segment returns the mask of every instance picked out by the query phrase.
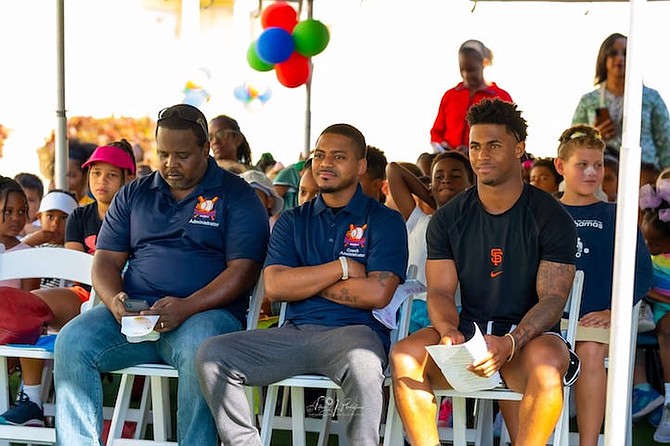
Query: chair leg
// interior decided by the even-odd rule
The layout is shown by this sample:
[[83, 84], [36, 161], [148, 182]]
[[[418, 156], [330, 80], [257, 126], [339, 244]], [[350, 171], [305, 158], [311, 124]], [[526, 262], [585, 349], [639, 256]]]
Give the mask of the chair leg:
[[[5, 411], [9, 409], [9, 382], [8, 371], [7, 358], [4, 356], [0, 356], [0, 413], [4, 413]], [[9, 446], [9, 441], [0, 441], [0, 446]]]
[[132, 393], [132, 389], [135, 376], [127, 374], [122, 374], [120, 385], [115, 404], [112, 418], [110, 423], [110, 427], [107, 442], [107, 446], [113, 446], [116, 439], [122, 438], [123, 424], [126, 419]]
[[453, 444], [456, 446], [466, 446], [466, 399], [462, 397], [452, 397], [453, 423]]
[[[322, 422], [317, 443], [317, 446], [327, 446], [330, 433], [331, 421], [336, 408], [335, 401], [335, 393], [333, 389], [327, 389], [324, 405], [324, 409], [322, 417]], [[337, 443], [341, 445], [341, 441]]]
[[403, 433], [402, 422], [396, 408], [392, 386], [389, 390], [389, 401], [387, 410], [387, 414], [384, 433], [383, 446], [403, 446]]
[[493, 446], [493, 400], [485, 399], [476, 400], [477, 410], [475, 446]]
[[[150, 376], [151, 384], [152, 406], [154, 439], [156, 441], [166, 441], [169, 433], [170, 416], [169, 409], [169, 390], [167, 385], [167, 379], [159, 376]], [[167, 399], [166, 397], [166, 393], [168, 393]]]
[[292, 442], [293, 446], [306, 446], [305, 420], [304, 388], [300, 387], [291, 387], [291, 408], [292, 430]]
[[261, 444], [264, 446], [270, 446], [272, 436], [274, 413], [276, 407], [278, 395], [278, 386], [270, 385], [267, 389], [263, 413], [260, 433], [261, 439]]
[[280, 414], [283, 417], [287, 416], [288, 412], [289, 394], [290, 388], [288, 387], [282, 387], [282, 398]]
[[141, 419], [137, 421], [137, 423], [134, 435], [134, 439], [146, 438], [146, 433], [147, 427], [149, 423], [149, 413], [151, 408], [149, 395], [150, 389], [150, 380], [145, 376], [143, 387], [140, 403], [139, 410], [139, 415]]

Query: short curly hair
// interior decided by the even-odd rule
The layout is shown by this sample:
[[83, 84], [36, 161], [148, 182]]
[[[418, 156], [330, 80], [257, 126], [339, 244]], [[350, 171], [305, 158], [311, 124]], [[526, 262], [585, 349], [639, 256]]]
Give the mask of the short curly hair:
[[519, 142], [527, 140], [527, 121], [521, 116], [521, 112], [515, 103], [504, 101], [497, 98], [486, 98], [478, 103], [470, 107], [466, 117], [469, 126], [480, 124], [493, 124], [504, 125], [508, 131], [512, 133]]

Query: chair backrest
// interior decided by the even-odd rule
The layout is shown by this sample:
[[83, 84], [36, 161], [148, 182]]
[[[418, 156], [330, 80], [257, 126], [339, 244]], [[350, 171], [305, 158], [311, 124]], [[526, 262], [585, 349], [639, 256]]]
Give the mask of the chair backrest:
[[584, 272], [580, 270], [576, 270], [573, 282], [565, 307], [564, 311], [568, 313], [568, 324], [567, 331], [565, 338], [570, 344], [573, 349], [576, 337], [576, 334], [581, 306], [582, 293], [584, 280]]
[[265, 293], [263, 271], [261, 270], [259, 277], [253, 289], [250, 297], [248, 313], [247, 314], [247, 330], [253, 329], [257, 328], [263, 300]]
[[23, 250], [0, 253], [0, 280], [38, 278], [56, 278], [68, 280], [88, 285], [92, 285], [91, 276], [92, 256], [83, 252], [62, 248], [39, 247]]

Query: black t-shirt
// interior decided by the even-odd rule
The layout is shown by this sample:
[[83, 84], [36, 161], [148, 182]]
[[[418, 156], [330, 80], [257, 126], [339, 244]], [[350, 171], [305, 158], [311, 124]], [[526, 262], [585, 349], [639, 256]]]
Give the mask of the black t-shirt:
[[85, 206], [76, 208], [68, 218], [66, 223], [65, 242], [76, 242], [81, 243], [84, 247], [84, 252], [92, 255], [95, 251], [97, 236], [102, 224], [98, 214], [98, 210], [97, 201]]
[[428, 260], [454, 259], [460, 284], [462, 305], [459, 328], [467, 338], [473, 331], [472, 321], [477, 322], [483, 332], [487, 332], [487, 323], [494, 320], [493, 334], [501, 334], [507, 331], [511, 324], [518, 324], [528, 310], [538, 302], [536, 286], [536, 273], [541, 260], [567, 264], [575, 264], [576, 232], [572, 218], [553, 196], [526, 184], [518, 201], [507, 211], [499, 215], [492, 215], [486, 212], [480, 202], [476, 187], [471, 188], [453, 199], [434, 213], [427, 230]]

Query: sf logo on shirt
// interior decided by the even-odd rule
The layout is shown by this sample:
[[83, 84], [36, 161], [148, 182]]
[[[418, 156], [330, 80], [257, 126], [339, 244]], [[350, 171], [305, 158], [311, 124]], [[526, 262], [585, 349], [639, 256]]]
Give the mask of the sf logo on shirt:
[[492, 269], [490, 273], [490, 278], [495, 278], [502, 274], [503, 271], [502, 268], [497, 268], [502, 264], [503, 260], [503, 250], [500, 248], [492, 248], [490, 251], [490, 258], [492, 265]]

